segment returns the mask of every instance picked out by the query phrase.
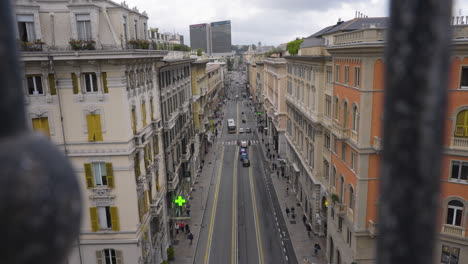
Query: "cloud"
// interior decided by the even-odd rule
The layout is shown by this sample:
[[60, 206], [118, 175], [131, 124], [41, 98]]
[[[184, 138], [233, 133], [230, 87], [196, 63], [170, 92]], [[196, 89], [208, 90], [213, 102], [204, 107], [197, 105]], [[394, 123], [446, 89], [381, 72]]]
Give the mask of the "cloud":
[[[149, 16], [149, 26], [158, 28], [164, 32], [177, 32], [184, 35], [187, 45], [190, 39], [189, 30], [189, 24], [206, 23], [223, 20], [231, 20], [232, 28], [232, 44], [253, 44], [261, 41], [263, 45], [278, 45], [300, 37], [306, 37], [325, 27], [336, 23], [338, 19], [347, 20], [354, 18], [356, 9], [370, 17], [383, 16], [388, 16], [389, 0], [262, 0], [205, 0], [201, 1], [185, 0], [158, 1], [150, 0], [126, 0], [131, 7], [137, 6], [140, 11], [145, 10]], [[466, 0], [455, 0], [454, 12], [458, 15], [458, 8], [466, 11], [462, 15], [468, 15], [468, 4]]]

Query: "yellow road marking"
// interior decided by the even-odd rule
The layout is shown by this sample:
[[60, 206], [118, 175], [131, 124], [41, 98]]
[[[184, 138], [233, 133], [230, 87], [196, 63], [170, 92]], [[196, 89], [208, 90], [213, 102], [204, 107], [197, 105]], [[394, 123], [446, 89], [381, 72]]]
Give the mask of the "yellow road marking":
[[232, 206], [232, 235], [231, 233], [232, 238], [231, 245], [232, 243], [231, 250], [231, 263], [234, 264], [237, 262], [236, 254], [236, 250], [237, 234], [236, 230], [237, 224], [236, 206], [237, 202], [237, 172], [238, 158], [236, 154], [239, 150], [238, 151], [238, 147], [236, 147], [236, 151], [234, 156], [233, 177], [233, 181], [232, 185], [233, 185]]
[[[249, 169], [249, 175], [251, 191], [253, 207], [255, 223], [256, 230], [257, 236], [257, 242], [259, 253], [259, 260], [260, 264], [264, 264], [263, 246], [262, 245], [261, 232], [259, 223], [257, 207], [256, 202], [256, 197], [252, 173], [252, 166], [250, 166]], [[253, 156], [253, 149], [250, 150], [250, 155]]]
[[219, 191], [219, 184], [220, 186], [222, 168], [224, 156], [224, 144], [222, 147], [221, 161], [218, 170], [218, 177], [215, 190], [214, 199], [211, 215], [210, 221], [209, 230], [206, 248], [204, 262], [206, 264], [208, 263], [211, 247], [213, 229], [215, 214], [217, 206], [217, 202]]

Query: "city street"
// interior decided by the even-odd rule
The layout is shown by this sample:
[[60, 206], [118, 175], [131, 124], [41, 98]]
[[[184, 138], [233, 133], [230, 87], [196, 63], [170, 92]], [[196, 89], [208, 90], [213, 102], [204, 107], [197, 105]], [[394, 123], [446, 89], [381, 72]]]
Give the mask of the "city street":
[[[250, 105], [251, 101], [243, 96], [246, 90], [244, 84], [244, 77], [238, 72], [234, 72], [233, 79], [227, 89], [228, 100], [224, 108], [224, 117], [217, 141], [219, 147], [211, 149], [217, 152], [206, 208], [204, 214], [200, 236], [198, 241], [194, 263], [287, 263], [297, 263], [274, 188], [271, 183], [270, 174], [265, 172], [266, 165], [257, 134], [257, 117]], [[245, 141], [250, 141], [252, 145], [248, 147], [248, 151], [251, 167], [243, 167], [239, 157], [238, 140]], [[234, 119], [237, 127], [237, 134], [228, 134], [226, 120], [230, 118]], [[239, 133], [239, 128], [251, 128], [251, 133]], [[241, 121], [245, 119], [245, 124]]]

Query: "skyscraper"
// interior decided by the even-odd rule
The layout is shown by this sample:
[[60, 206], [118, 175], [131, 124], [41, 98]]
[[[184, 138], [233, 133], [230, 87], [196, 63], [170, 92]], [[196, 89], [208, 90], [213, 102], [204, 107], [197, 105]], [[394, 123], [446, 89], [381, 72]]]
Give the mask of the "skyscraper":
[[190, 41], [192, 50], [201, 49], [205, 52], [207, 53], [211, 53], [210, 34], [210, 25], [205, 23], [202, 24], [190, 25]]
[[231, 52], [231, 24], [230, 19], [226, 21], [212, 22], [211, 25], [211, 37], [212, 49], [212, 53], [227, 53]]

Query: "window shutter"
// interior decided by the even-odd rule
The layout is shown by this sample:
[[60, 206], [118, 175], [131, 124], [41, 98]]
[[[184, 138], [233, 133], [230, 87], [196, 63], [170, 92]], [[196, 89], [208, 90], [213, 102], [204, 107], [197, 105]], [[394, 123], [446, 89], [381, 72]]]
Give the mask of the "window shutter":
[[73, 88], [73, 94], [78, 94], [79, 92], [78, 78], [77, 77], [75, 73], [71, 73]]
[[86, 163], [84, 164], [85, 174], [87, 188], [94, 188], [94, 179], [93, 174], [92, 167], [91, 163]]
[[99, 227], [98, 216], [97, 207], [91, 207], [90, 210], [90, 214], [91, 222], [92, 232], [96, 232], [99, 231]]
[[153, 122], [154, 119], [154, 109], [153, 100], [151, 100], [150, 103], [151, 119]]
[[118, 250], [115, 250], [116, 258], [116, 264], [124, 264], [123, 258], [123, 254], [122, 251]]
[[50, 136], [50, 129], [49, 124], [48, 117], [44, 117], [40, 119], [42, 124], [42, 130], [49, 138]]
[[96, 115], [94, 115], [94, 119], [95, 137], [95, 141], [103, 141], [102, 130], [101, 126], [101, 122], [100, 115], [98, 114]]
[[103, 251], [99, 250], [101, 251], [96, 251], [96, 254], [97, 264], [104, 264], [104, 256]]
[[112, 163], [106, 163], [106, 168], [107, 186], [110, 188], [114, 188], [115, 186], [114, 176], [113, 172], [113, 168]]
[[115, 231], [120, 231], [120, 226], [118, 212], [118, 208], [116, 207], [110, 207], [111, 219], [112, 230]]
[[458, 137], [468, 137], [468, 134], [466, 133], [468, 124], [467, 120], [468, 116], [468, 110], [466, 110], [459, 112], [456, 119], [455, 136]]
[[51, 95], [56, 95], [57, 93], [56, 89], [55, 76], [54, 74], [49, 74], [48, 76], [50, 91]]
[[143, 197], [139, 196], [138, 201], [139, 215], [140, 223], [142, 223], [143, 217], [144, 208], [144, 204]]
[[146, 118], [146, 104], [144, 103], [142, 103], [142, 120], [143, 126], [146, 126], [147, 125]]
[[94, 119], [93, 115], [86, 115], [87, 122], [88, 136], [88, 141], [95, 141], [95, 135]]
[[103, 87], [104, 93], [109, 93], [108, 87], [107, 76], [107, 72], [102, 72]]
[[145, 190], [144, 193], [144, 205], [145, 213], [148, 212], [149, 208], [148, 201], [148, 191]]
[[40, 118], [32, 118], [32, 122], [33, 130], [36, 131], [40, 131], [42, 128], [42, 123]]
[[134, 107], [131, 111], [132, 125], [133, 133], [136, 134], [137, 123], [136, 122], [136, 112]]

